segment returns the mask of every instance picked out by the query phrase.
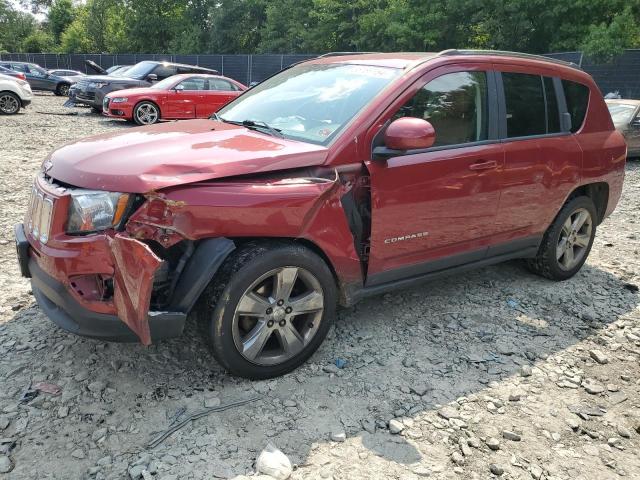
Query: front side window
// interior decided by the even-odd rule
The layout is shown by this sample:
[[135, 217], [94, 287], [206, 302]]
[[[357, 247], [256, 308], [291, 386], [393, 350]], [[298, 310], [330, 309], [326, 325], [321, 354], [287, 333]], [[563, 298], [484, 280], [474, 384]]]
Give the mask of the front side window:
[[201, 91], [206, 90], [206, 84], [207, 82], [204, 78], [190, 78], [181, 82], [176, 86], [182, 86], [183, 90], [192, 91]]
[[566, 80], [562, 80], [562, 83], [566, 99], [567, 109], [571, 117], [571, 132], [575, 133], [581, 128], [585, 118], [588, 106], [589, 94], [589, 88], [582, 84]]
[[434, 128], [436, 136], [434, 146], [455, 145], [487, 140], [488, 136], [488, 101], [487, 76], [485, 72], [456, 72], [439, 77], [431, 81], [422, 88], [406, 103], [399, 109], [394, 118], [407, 117], [421, 118], [430, 122]]
[[150, 74], [157, 64], [152, 61], [142, 61], [131, 67], [127, 71], [127, 76], [131, 78], [138, 79], [143, 79], [149, 74]]
[[29, 70], [26, 64], [12, 64], [11, 67], [13, 70], [25, 73], [29, 73]]
[[31, 74], [38, 77], [44, 77], [47, 73], [45, 70], [38, 66], [34, 65], [29, 65], [29, 69]]
[[301, 64], [288, 69], [264, 81], [242, 95], [219, 111], [218, 115], [224, 121], [241, 122], [247, 120], [267, 123], [272, 127], [280, 130], [285, 137], [323, 145], [327, 144], [367, 105], [388, 85], [403, 73], [402, 69], [376, 66], [337, 63], [335, 64]]
[[152, 73], [153, 73], [157, 76], [158, 80], [164, 79], [176, 74], [177, 70], [175, 66], [170, 65], [160, 64], [154, 69]]

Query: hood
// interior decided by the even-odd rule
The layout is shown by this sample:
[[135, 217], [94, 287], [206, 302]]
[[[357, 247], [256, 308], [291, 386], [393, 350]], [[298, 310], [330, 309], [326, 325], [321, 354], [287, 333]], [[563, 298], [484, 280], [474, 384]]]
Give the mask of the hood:
[[100, 74], [107, 74], [106, 70], [99, 65], [95, 62], [91, 60], [85, 60], [85, 64], [89, 67], [94, 71]]
[[187, 120], [187, 121], [163, 123], [145, 127], [131, 128], [122, 133], [103, 134], [67, 144], [51, 153], [42, 164], [46, 173], [56, 180], [82, 188], [131, 193], [141, 193], [177, 185], [231, 176], [259, 173], [324, 164], [327, 154], [327, 148], [313, 144], [274, 137], [238, 126], [207, 120]]

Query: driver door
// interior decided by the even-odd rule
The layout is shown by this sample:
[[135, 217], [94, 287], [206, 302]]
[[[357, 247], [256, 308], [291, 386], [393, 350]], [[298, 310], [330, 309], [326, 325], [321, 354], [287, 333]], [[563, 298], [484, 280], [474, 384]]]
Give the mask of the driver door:
[[373, 145], [384, 146], [384, 131], [390, 122], [400, 117], [417, 117], [429, 121], [435, 129], [436, 138], [434, 146], [425, 150], [400, 152], [385, 159], [372, 158], [367, 164], [371, 179], [372, 221], [367, 286], [382, 284], [484, 259], [493, 234], [500, 193], [500, 173], [504, 163], [504, 150], [498, 139], [496, 115], [498, 107], [495, 78], [490, 65], [469, 63], [442, 67], [428, 73], [389, 108], [377, 124], [385, 123], [374, 138]]

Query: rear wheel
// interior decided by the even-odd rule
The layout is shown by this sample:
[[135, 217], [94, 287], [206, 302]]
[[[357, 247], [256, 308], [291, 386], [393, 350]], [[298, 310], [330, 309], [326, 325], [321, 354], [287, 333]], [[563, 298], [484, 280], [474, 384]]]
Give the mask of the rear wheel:
[[55, 93], [55, 95], [60, 96], [68, 96], [70, 87], [70, 85], [65, 83], [62, 83], [57, 86]]
[[565, 280], [576, 274], [585, 262], [590, 251], [595, 237], [597, 216], [595, 205], [589, 197], [581, 196], [571, 200], [563, 207], [554, 221], [545, 234], [537, 255], [535, 259], [527, 260], [528, 267], [535, 273], [554, 280]]
[[206, 329], [215, 357], [222, 366], [235, 375], [250, 378], [268, 378], [284, 374], [296, 368], [311, 356], [324, 339], [333, 320], [336, 300], [336, 290], [333, 276], [324, 261], [313, 252], [299, 245], [276, 243], [270, 245], [251, 243], [236, 251], [225, 263], [201, 299], [201, 319]]
[[19, 97], [15, 93], [4, 91], [6, 92], [0, 92], [0, 113], [5, 114], [15, 114], [20, 110], [21, 104]]
[[150, 125], [155, 123], [160, 120], [160, 112], [159, 107], [155, 104], [151, 102], [143, 101], [136, 105], [133, 111], [133, 118], [135, 122], [139, 125]]

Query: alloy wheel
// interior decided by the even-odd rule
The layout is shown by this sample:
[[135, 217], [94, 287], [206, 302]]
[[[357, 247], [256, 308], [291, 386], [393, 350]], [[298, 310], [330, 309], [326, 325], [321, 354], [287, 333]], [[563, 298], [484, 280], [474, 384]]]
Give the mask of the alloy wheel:
[[556, 248], [556, 255], [560, 268], [567, 271], [572, 269], [581, 262], [589, 247], [592, 235], [593, 221], [590, 212], [583, 208], [579, 208], [569, 215], [562, 227]]
[[158, 119], [159, 114], [157, 109], [154, 105], [147, 103], [139, 106], [136, 110], [136, 119], [142, 124], [146, 125], [155, 123]]
[[62, 96], [68, 96], [69, 90], [70, 89], [69, 85], [64, 84], [59, 86], [59, 94]]
[[17, 99], [12, 95], [8, 94], [0, 95], [0, 112], [7, 114], [12, 114], [16, 113], [19, 109], [19, 103]]
[[236, 306], [232, 327], [233, 340], [238, 351], [246, 360], [259, 365], [275, 365], [283, 363], [297, 355], [305, 349], [318, 331], [324, 310], [324, 294], [318, 279], [307, 270], [299, 267], [288, 266], [269, 271], [256, 280], [244, 293]]

